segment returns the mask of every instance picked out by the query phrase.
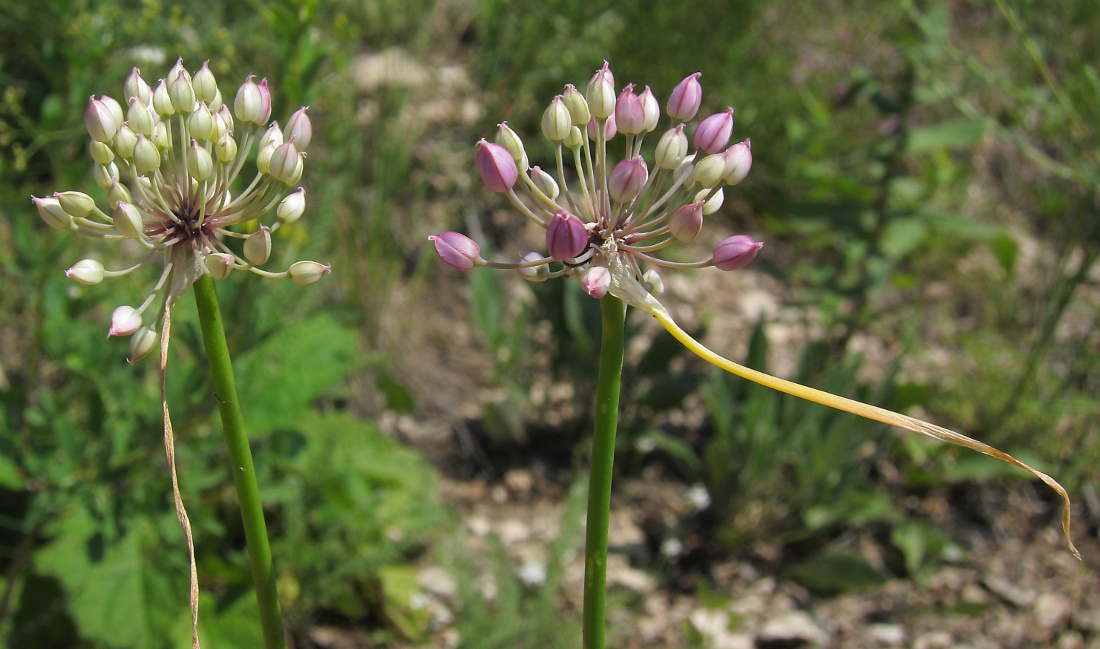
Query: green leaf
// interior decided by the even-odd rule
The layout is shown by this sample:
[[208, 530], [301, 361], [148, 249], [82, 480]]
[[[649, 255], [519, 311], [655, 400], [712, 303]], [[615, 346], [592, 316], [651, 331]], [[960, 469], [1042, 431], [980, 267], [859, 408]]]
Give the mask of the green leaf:
[[890, 222], [883, 232], [881, 244], [883, 251], [889, 258], [896, 260], [903, 258], [919, 247], [928, 235], [928, 231], [924, 224], [915, 219], [897, 219]]
[[[160, 544], [150, 524], [137, 523], [115, 542], [110, 542], [99, 530], [91, 513], [85, 509], [77, 509], [50, 524], [46, 533], [55, 539], [36, 554], [35, 565], [38, 573], [55, 577], [66, 591], [69, 611], [83, 637], [108, 647], [155, 649], [168, 646], [170, 640], [163, 631], [176, 619], [179, 609], [188, 610], [188, 578], [186, 572], [173, 574], [148, 559], [150, 554]], [[186, 552], [182, 537], [179, 541], [179, 552]]]
[[415, 568], [402, 565], [383, 566], [378, 573], [378, 583], [383, 615], [406, 639], [415, 641], [423, 638], [429, 629], [430, 621], [430, 611], [420, 600], [420, 591], [418, 574]]
[[278, 332], [240, 358], [236, 364], [241, 401], [249, 430], [258, 432], [292, 424], [304, 415], [312, 401], [339, 385], [345, 377], [359, 365], [358, 339], [356, 333], [327, 316], [319, 316]]
[[973, 145], [984, 135], [986, 128], [984, 122], [973, 120], [960, 119], [912, 129], [907, 145], [908, 151], [912, 153], [926, 152], [944, 149], [962, 149]]
[[891, 533], [891, 544], [901, 552], [906, 570], [910, 577], [919, 584], [924, 584], [935, 565], [949, 551], [949, 538], [936, 527], [922, 522], [909, 522], [896, 526]]

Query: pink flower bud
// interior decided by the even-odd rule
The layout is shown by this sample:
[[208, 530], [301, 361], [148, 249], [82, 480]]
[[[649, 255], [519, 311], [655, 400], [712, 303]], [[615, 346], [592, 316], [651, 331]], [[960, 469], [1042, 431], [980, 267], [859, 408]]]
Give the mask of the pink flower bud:
[[530, 251], [520, 256], [520, 264], [536, 264], [538, 265], [518, 268], [517, 272], [528, 281], [537, 282], [545, 281], [549, 270], [546, 264], [547, 258], [535, 251]]
[[640, 155], [628, 160], [620, 161], [613, 169], [609, 176], [608, 187], [610, 195], [615, 201], [623, 203], [631, 201], [638, 196], [644, 187], [648, 177], [648, 171], [644, 159]]
[[647, 133], [651, 132], [656, 129], [660, 116], [660, 110], [659, 105], [648, 84], [639, 97], [643, 110], [644, 117], [643, 122], [643, 131]]
[[687, 122], [694, 118], [701, 104], [702, 89], [698, 80], [702, 73], [696, 72], [682, 80], [674, 89], [667, 104], [667, 111], [672, 119]]
[[611, 275], [608, 269], [603, 266], [592, 266], [583, 272], [579, 279], [580, 284], [587, 294], [594, 298], [599, 299], [605, 296], [610, 288], [611, 280]]
[[715, 247], [713, 258], [714, 266], [721, 270], [728, 271], [740, 269], [752, 261], [759, 249], [763, 246], [763, 242], [756, 242], [746, 235], [734, 235], [723, 240]]
[[734, 110], [731, 106], [725, 112], [712, 115], [703, 120], [696, 131], [693, 140], [693, 144], [696, 149], [709, 154], [714, 154], [725, 148], [732, 134], [734, 126]]
[[270, 119], [272, 108], [272, 98], [266, 77], [259, 82], [258, 86], [261, 100], [259, 108], [259, 113], [257, 117], [256, 124], [262, 126], [266, 124]]
[[108, 333], [108, 337], [117, 336], [127, 336], [136, 332], [142, 325], [142, 318], [140, 312], [129, 306], [119, 306], [113, 312], [111, 318], [111, 322]]
[[476, 162], [479, 173], [483, 181], [492, 192], [506, 193], [511, 190], [518, 178], [518, 170], [515, 160], [510, 152], [500, 145], [494, 144], [482, 138], [477, 145]]
[[634, 84], [629, 84], [623, 88], [618, 97], [615, 108], [616, 123], [619, 131], [629, 135], [636, 135], [644, 132], [645, 112], [640, 98], [633, 94]]
[[[614, 114], [605, 119], [604, 128], [604, 136], [605, 140], [611, 140], [618, 132]], [[599, 139], [597, 120], [594, 116], [587, 125], [587, 133], [589, 138], [594, 141]]]
[[312, 127], [310, 119], [306, 113], [308, 106], [301, 108], [290, 117], [283, 132], [285, 137], [289, 140], [293, 139], [295, 144], [299, 151], [305, 151], [312, 139]]
[[697, 201], [681, 207], [670, 217], [669, 226], [670, 233], [678, 240], [684, 242], [690, 242], [700, 233], [703, 223], [703, 211], [704, 201]]
[[615, 84], [614, 77], [609, 68], [608, 62], [604, 61], [602, 68], [598, 70], [590, 80], [585, 94], [591, 115], [598, 119], [605, 119], [614, 114], [616, 101], [614, 88]]
[[587, 248], [589, 235], [587, 230], [578, 217], [564, 210], [559, 210], [552, 218], [547, 227], [546, 239], [549, 256], [556, 260], [562, 261], [572, 259], [580, 255]]
[[469, 270], [475, 266], [480, 259], [480, 248], [477, 243], [468, 237], [458, 232], [449, 231], [436, 235], [429, 236], [428, 240], [432, 242], [437, 254], [443, 262], [452, 267], [461, 270]]
[[752, 164], [751, 141], [747, 139], [732, 146], [722, 154], [725, 161], [725, 171], [722, 179], [729, 185], [733, 186], [742, 182], [749, 172]]
[[121, 122], [113, 113], [110, 107], [101, 100], [90, 97], [84, 115], [85, 124], [90, 135], [94, 141], [110, 144], [117, 133]]

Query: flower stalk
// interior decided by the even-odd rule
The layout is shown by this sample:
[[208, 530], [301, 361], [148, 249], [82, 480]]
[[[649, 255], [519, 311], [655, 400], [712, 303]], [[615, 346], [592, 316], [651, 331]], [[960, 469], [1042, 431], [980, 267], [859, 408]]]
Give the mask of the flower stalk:
[[609, 295], [600, 300], [602, 328], [595, 418], [590, 465], [585, 551], [585, 571], [583, 593], [583, 649], [600, 649], [604, 647], [606, 600], [606, 576], [610, 507], [614, 454], [624, 350], [625, 306], [621, 300]]
[[265, 649], [285, 649], [286, 645], [270, 546], [256, 474], [237, 391], [233, 369], [213, 279], [206, 274], [195, 280], [194, 289], [203, 339], [231, 466], [237, 495], [240, 506], [254, 588], [259, 606]]

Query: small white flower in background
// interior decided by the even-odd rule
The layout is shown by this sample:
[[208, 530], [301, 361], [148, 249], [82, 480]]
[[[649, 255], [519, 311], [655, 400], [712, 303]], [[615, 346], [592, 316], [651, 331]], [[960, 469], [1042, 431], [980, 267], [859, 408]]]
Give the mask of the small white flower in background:
[[[73, 191], [58, 192], [46, 198], [31, 197], [42, 218], [51, 227], [98, 239], [134, 241], [149, 253], [143, 261], [125, 269], [109, 270], [96, 260], [84, 259], [72, 266], [65, 274], [78, 283], [93, 285], [155, 262], [162, 272], [151, 292], [138, 307], [119, 306], [112, 315], [108, 336], [131, 336], [129, 362], [134, 362], [154, 349], [159, 324], [166, 311], [203, 273], [222, 280], [234, 270], [248, 270], [263, 277], [288, 278], [300, 285], [310, 284], [331, 271], [328, 265], [310, 261], [295, 262], [287, 271], [273, 272], [257, 268], [270, 258], [273, 232], [303, 216], [306, 190], [291, 188], [300, 180], [313, 130], [304, 106], [290, 117], [284, 130], [271, 120], [271, 95], [265, 78], [257, 83], [251, 74], [237, 90], [231, 109], [226, 103], [206, 62], [192, 76], [180, 59], [154, 87], [147, 84], [136, 67], [124, 83], [122, 104], [107, 95], [89, 98], [84, 117], [91, 140], [89, 147], [95, 180], [106, 195], [106, 209], [101, 209], [90, 195]], [[253, 147], [257, 148], [255, 177], [237, 196], [231, 193]], [[160, 298], [160, 308], [150, 324], [144, 313]], [[226, 243], [229, 239], [241, 239], [240, 255]], [[275, 217], [269, 226], [257, 222], [268, 215]]]

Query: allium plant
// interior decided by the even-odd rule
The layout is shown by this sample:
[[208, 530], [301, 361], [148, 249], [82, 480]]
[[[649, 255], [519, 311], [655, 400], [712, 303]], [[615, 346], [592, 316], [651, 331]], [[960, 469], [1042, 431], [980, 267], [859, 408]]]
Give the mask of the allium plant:
[[[107, 336], [130, 336], [130, 363], [151, 353], [159, 336], [162, 392], [173, 304], [193, 286], [241, 508], [267, 648], [285, 646], [266, 529], [214, 285], [239, 269], [270, 278], [287, 278], [300, 285], [312, 284], [330, 271], [330, 266], [313, 261], [298, 261], [282, 272], [260, 269], [271, 257], [273, 233], [299, 219], [305, 211], [305, 189], [292, 189], [301, 178], [313, 128], [304, 106], [290, 116], [283, 128], [271, 120], [272, 98], [267, 82], [249, 75], [237, 90], [230, 108], [206, 62], [192, 76], [180, 59], [153, 88], [135, 67], [123, 85], [122, 103], [109, 96], [90, 97], [84, 114], [95, 181], [107, 196], [104, 210], [88, 194], [68, 190], [43, 198], [31, 197], [48, 226], [96, 239], [124, 242], [143, 256], [135, 265], [110, 271], [94, 258], [78, 261], [65, 275], [88, 286], [156, 264], [160, 277], [139, 306], [119, 305], [111, 315]], [[192, 645], [197, 646], [197, 578], [190, 527], [179, 493], [175, 470], [172, 429], [166, 401], [163, 405], [165, 442], [172, 478], [175, 503], [191, 557]], [[237, 180], [254, 148], [256, 174], [246, 186]]]
[[[554, 145], [555, 159], [551, 173], [530, 164], [521, 137], [502, 122], [492, 143], [482, 138], [476, 149], [476, 165], [481, 178], [491, 191], [504, 194], [520, 214], [545, 231], [546, 252], [526, 251], [515, 263], [482, 259], [479, 245], [463, 233], [446, 232], [428, 237], [441, 260], [460, 271], [481, 267], [515, 270], [530, 282], [560, 277], [575, 278], [587, 294], [600, 300], [603, 323], [591, 468], [585, 556], [583, 647], [603, 648], [607, 538], [613, 454], [623, 354], [625, 307], [632, 306], [652, 315], [670, 334], [701, 358], [733, 374], [792, 395], [984, 453], [1029, 471], [1056, 491], [1064, 501], [1063, 527], [1070, 550], [1077, 555], [1069, 536], [1069, 497], [1056, 480], [981, 442], [921, 420], [794, 383], [737, 364], [709, 350], [679, 327], [658, 299], [665, 289], [658, 270], [713, 267], [725, 271], [737, 270], [751, 262], [763, 244], [741, 233], [720, 240], [709, 258], [696, 261], [673, 261], [660, 256], [668, 247], [697, 238], [706, 218], [721, 207], [725, 189], [744, 181], [753, 163], [749, 139], [730, 144], [734, 128], [733, 107], [695, 121], [703, 100], [699, 72], [686, 77], [673, 90], [665, 106], [670, 124], [660, 135], [651, 162], [641, 155], [643, 139], [658, 129], [661, 105], [647, 85], [641, 91], [632, 83], [617, 91], [613, 75], [606, 61], [582, 92], [568, 84], [542, 114], [541, 133]], [[617, 162], [609, 148], [622, 152]]]

